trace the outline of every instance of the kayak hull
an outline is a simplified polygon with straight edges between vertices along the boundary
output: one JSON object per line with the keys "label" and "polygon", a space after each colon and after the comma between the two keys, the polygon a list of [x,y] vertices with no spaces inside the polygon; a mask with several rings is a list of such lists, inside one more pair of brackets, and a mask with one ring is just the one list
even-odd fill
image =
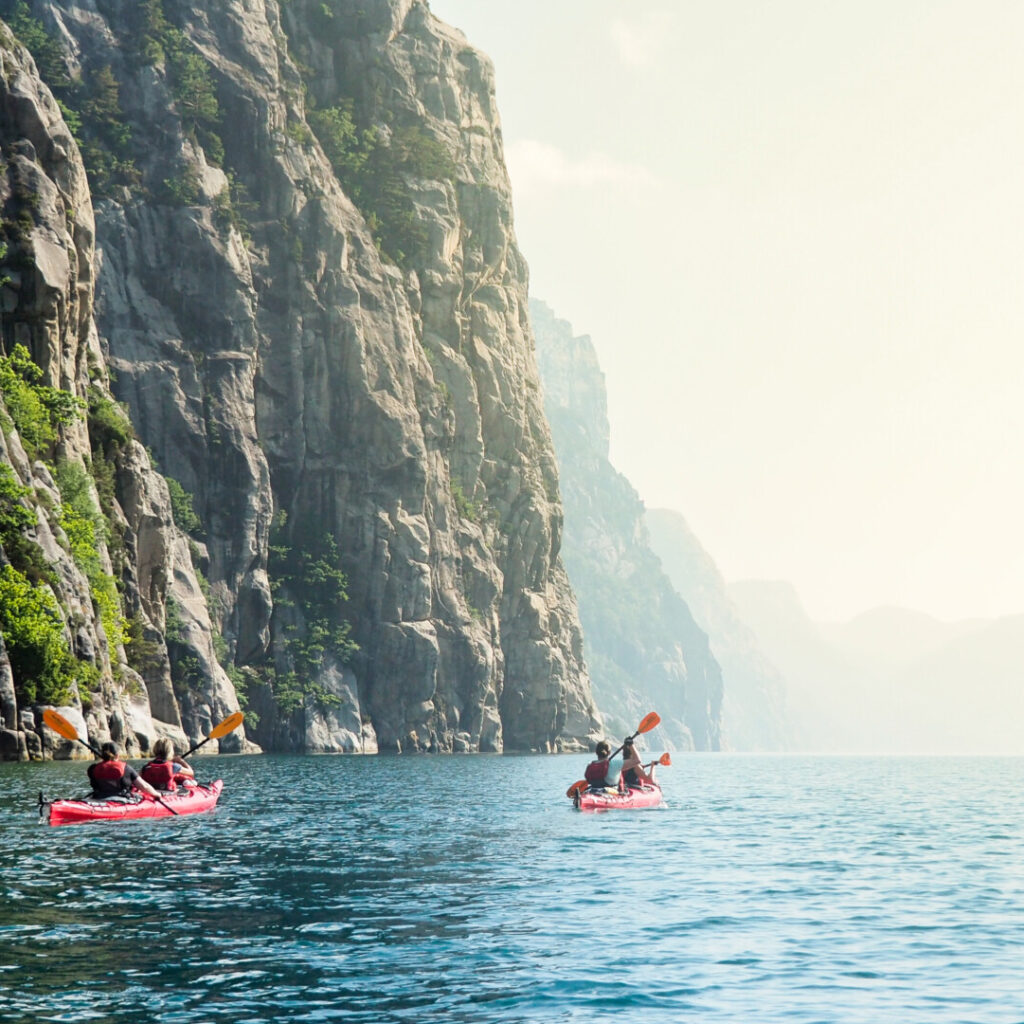
{"label": "kayak hull", "polygon": [[49,804],[49,825],[64,825],[100,821],[117,821],[135,819],[172,817],[171,807],[179,816],[210,811],[216,806],[223,787],[222,779],[207,785],[192,787],[160,795],[166,806],[141,793],[142,800],[137,803],[120,803],[115,801],[57,800]]}
{"label": "kayak hull", "polygon": [[636,788],[630,788],[624,794],[609,790],[585,790],[574,798],[574,805],[578,810],[589,811],[646,809],[656,807],[662,803],[662,792],[660,786],[654,784]]}

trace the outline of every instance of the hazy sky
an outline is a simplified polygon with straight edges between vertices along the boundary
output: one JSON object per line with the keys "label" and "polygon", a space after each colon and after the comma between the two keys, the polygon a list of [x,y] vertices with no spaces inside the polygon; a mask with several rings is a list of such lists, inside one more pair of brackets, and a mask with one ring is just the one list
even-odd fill
{"label": "hazy sky", "polygon": [[947,619],[1024,612],[1024,26],[1020,2],[710,0],[431,0],[431,9],[492,58],[514,195],[517,237],[531,268],[531,293],[595,342],[608,381],[613,464],[630,479],[647,505],[681,511],[727,578],[786,579],[796,585],[812,618],[843,618],[881,604],[904,605]]}

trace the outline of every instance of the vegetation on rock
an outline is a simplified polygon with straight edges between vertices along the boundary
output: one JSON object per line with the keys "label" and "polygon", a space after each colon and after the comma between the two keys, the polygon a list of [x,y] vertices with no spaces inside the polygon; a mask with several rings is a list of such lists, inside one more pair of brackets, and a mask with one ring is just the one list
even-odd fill
{"label": "vegetation on rock", "polygon": [[271,685],[277,704],[285,714],[295,710],[309,696],[323,707],[337,706],[341,700],[316,682],[329,653],[344,663],[357,648],[350,636],[350,623],[344,618],[343,610],[347,597],[347,580],[339,566],[340,554],[335,540],[329,534],[303,539],[294,547],[284,544],[287,517],[280,515],[276,524],[271,546],[268,568],[276,606],[284,611],[295,606],[301,613],[301,625],[292,623],[283,626],[285,653],[291,666],[289,671],[273,670],[269,679],[264,674],[264,681]]}
{"label": "vegetation on rock", "polygon": [[456,167],[445,146],[417,125],[398,125],[385,127],[360,127],[356,124],[353,100],[343,99],[333,106],[310,109],[308,120],[341,183],[362,212],[382,254],[402,267],[422,267],[429,255],[429,235],[416,210],[408,183],[417,180],[454,181]]}

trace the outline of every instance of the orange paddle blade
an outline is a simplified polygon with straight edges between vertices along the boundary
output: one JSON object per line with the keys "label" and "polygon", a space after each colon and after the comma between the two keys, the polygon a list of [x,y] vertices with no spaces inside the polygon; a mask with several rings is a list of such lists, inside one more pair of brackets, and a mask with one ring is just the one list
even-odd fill
{"label": "orange paddle blade", "polygon": [[646,733],[658,726],[661,720],[657,713],[652,711],[645,716],[637,727],[636,734]]}
{"label": "orange paddle blade", "polygon": [[667,766],[671,766],[671,761],[670,754],[666,752],[659,759],[657,763],[661,765]]}
{"label": "orange paddle blade", "polygon": [[586,780],[580,780],[569,787],[565,795],[571,799],[573,799],[579,793],[581,793],[588,788],[588,784]]}
{"label": "orange paddle blade", "polygon": [[76,730],[72,724],[64,717],[50,708],[46,708],[43,712],[43,719],[46,725],[68,740],[78,740],[79,738]]}
{"label": "orange paddle blade", "polygon": [[244,713],[239,711],[230,715],[211,729],[208,739],[217,739],[235,730],[244,721]]}

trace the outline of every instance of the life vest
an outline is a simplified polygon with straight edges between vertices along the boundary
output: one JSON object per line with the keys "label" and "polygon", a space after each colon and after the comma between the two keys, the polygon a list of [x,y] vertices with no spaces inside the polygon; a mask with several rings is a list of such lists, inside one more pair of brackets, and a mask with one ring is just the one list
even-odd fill
{"label": "life vest", "polygon": [[119,794],[125,790],[124,779],[125,771],[127,766],[125,762],[117,760],[106,760],[93,765],[87,771],[97,796],[113,796]]}
{"label": "life vest", "polygon": [[604,786],[609,767],[609,759],[591,761],[585,769],[585,780],[593,787],[600,787]]}
{"label": "life vest", "polygon": [[174,763],[164,760],[152,760],[140,772],[141,778],[156,789],[173,791],[177,788],[174,779]]}

